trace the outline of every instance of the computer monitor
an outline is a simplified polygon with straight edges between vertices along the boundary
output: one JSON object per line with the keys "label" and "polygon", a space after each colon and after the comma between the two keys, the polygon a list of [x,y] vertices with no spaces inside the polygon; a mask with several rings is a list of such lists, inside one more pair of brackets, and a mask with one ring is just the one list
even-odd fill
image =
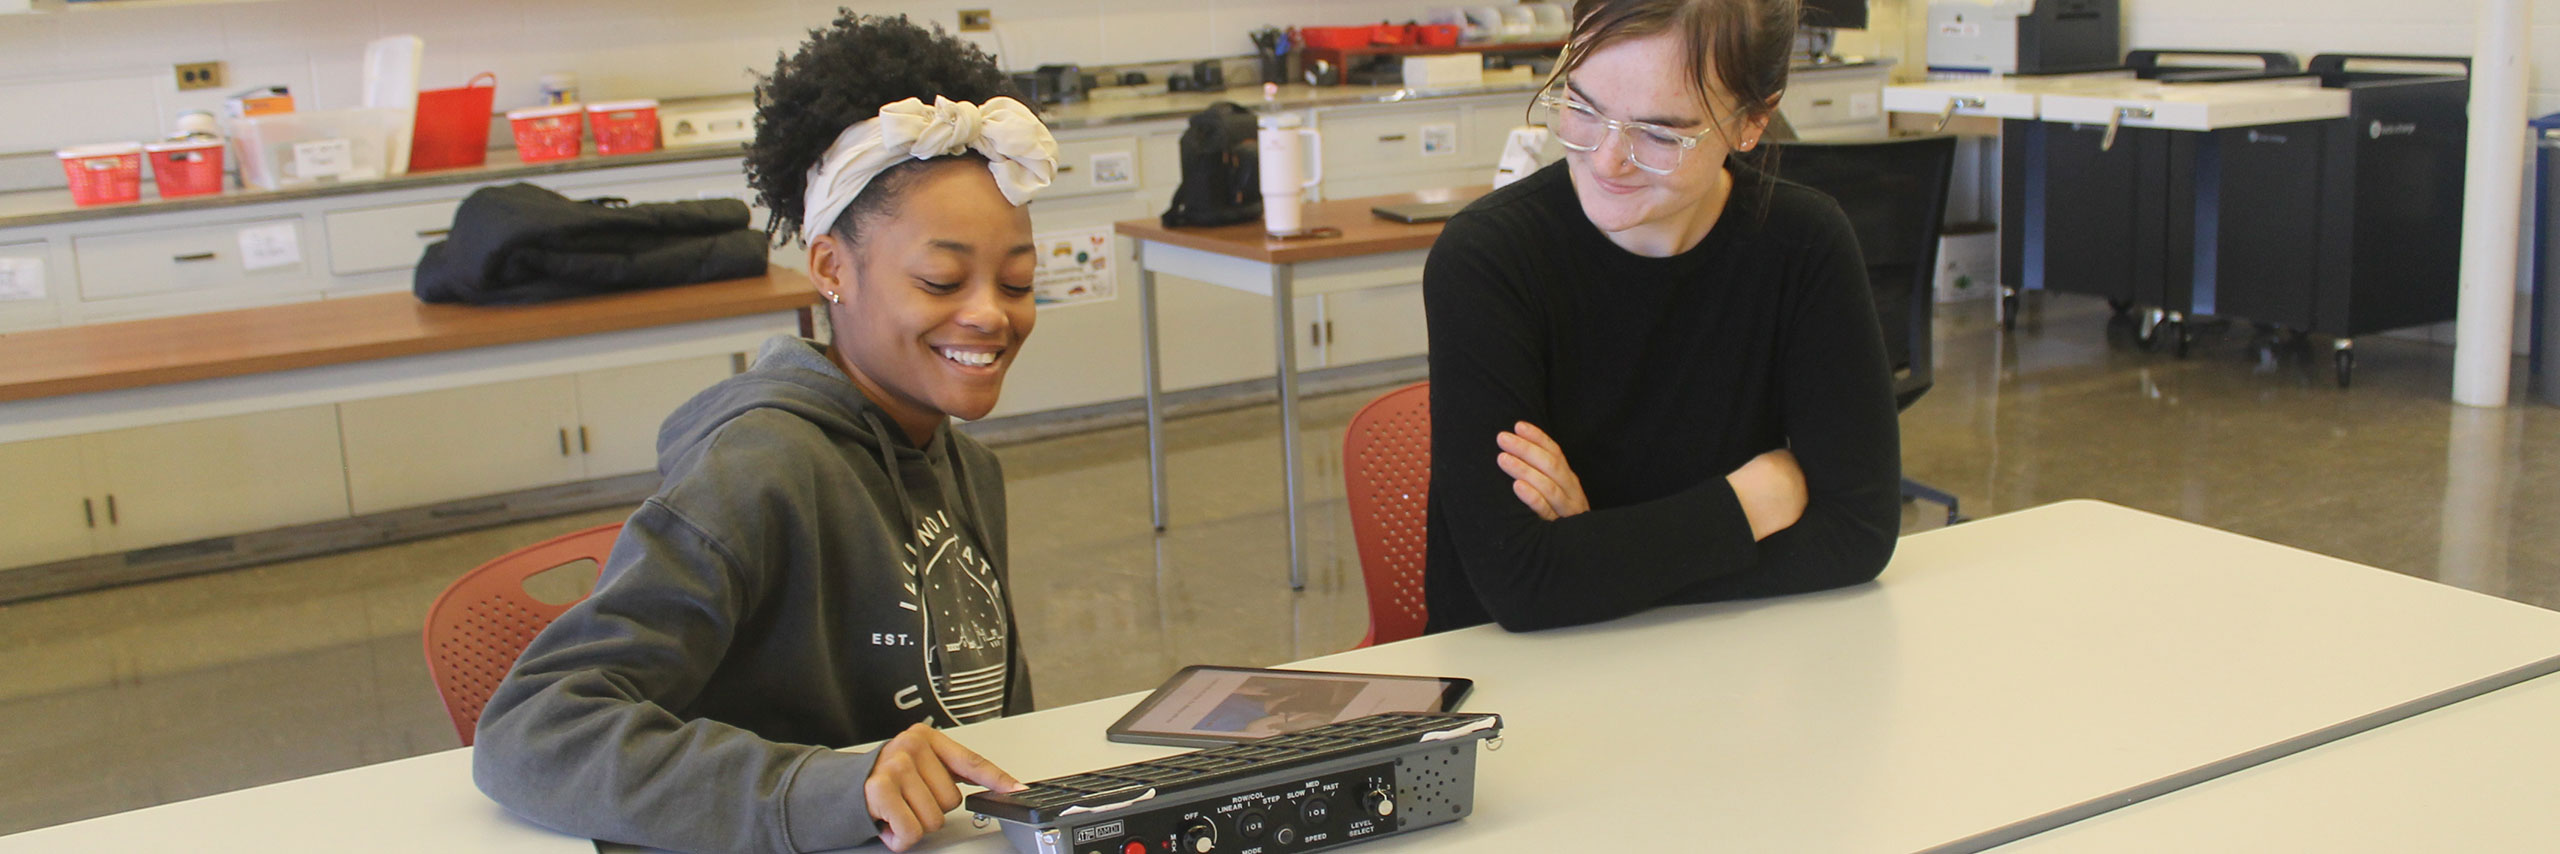
{"label": "computer monitor", "polygon": [[1835,29],[1865,29],[1868,24],[1868,13],[1866,0],[1803,0],[1803,25],[1807,27],[1821,27]]}

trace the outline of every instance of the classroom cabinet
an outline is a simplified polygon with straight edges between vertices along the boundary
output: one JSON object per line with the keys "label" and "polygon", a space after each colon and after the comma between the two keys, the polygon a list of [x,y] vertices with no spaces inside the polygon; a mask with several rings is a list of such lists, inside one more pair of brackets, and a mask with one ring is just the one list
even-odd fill
{"label": "classroom cabinet", "polygon": [[0,468],[11,475],[0,483],[0,510],[11,523],[0,529],[0,566],[28,565],[343,517],[348,513],[333,406],[314,406],[0,445]]}
{"label": "classroom cabinet", "polygon": [[656,442],[660,426],[673,411],[696,394],[742,369],[746,354],[701,357],[647,365],[584,372],[575,376],[576,394],[580,412],[578,444],[586,478],[600,478],[655,470],[658,462]]}
{"label": "classroom cabinet", "polygon": [[322,405],[181,423],[115,430],[91,435],[93,487],[103,493],[106,510],[101,551],[133,550],[241,532],[288,526],[347,516],[343,467],[336,446],[338,427],[334,407]]}
{"label": "classroom cabinet", "polygon": [[1321,312],[1326,323],[1322,360],[1329,365],[1346,365],[1426,354],[1428,341],[1420,283],[1323,295]]}
{"label": "classroom cabinet", "polygon": [[735,370],[736,355],[715,355],[635,366],[416,393],[339,404],[348,500],[353,513],[365,514],[651,470],[656,465],[655,438],[658,426],[681,402]]}
{"label": "classroom cabinet", "polygon": [[0,482],[0,526],[0,565],[13,566],[46,563],[95,553],[96,508],[83,466],[82,446],[87,437],[59,438],[0,444],[0,470],[9,473]]}

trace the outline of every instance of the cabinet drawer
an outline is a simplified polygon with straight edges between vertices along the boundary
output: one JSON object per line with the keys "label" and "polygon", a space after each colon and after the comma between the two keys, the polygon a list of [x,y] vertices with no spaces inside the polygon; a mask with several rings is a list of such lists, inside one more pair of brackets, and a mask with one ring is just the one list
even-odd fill
{"label": "cabinet drawer", "polygon": [[1463,165],[1463,145],[1459,131],[1461,119],[1457,110],[1417,111],[1401,110],[1386,112],[1330,112],[1323,115],[1319,124],[1325,161],[1323,165],[1325,176],[1362,176]]}
{"label": "cabinet drawer", "polygon": [[1800,82],[1783,99],[1781,109],[1791,126],[1800,129],[1873,124],[1882,134],[1881,78],[1858,76],[1842,79]]}
{"label": "cabinet drawer", "polygon": [[[275,219],[233,222],[139,233],[75,237],[73,242],[82,299],[96,300],[272,282],[290,282],[306,279],[307,262],[301,258],[305,229],[299,216]],[[291,236],[293,262],[249,270],[243,260],[244,231],[279,227]]]}
{"label": "cabinet drawer", "polygon": [[442,240],[450,228],[460,199],[332,212],[325,216],[331,272],[340,275],[413,268],[427,245]]}
{"label": "cabinet drawer", "polygon": [[1142,182],[1137,139],[1133,135],[1060,141],[1057,173],[1054,183],[1040,194],[1040,198],[1055,198],[1137,190]]}

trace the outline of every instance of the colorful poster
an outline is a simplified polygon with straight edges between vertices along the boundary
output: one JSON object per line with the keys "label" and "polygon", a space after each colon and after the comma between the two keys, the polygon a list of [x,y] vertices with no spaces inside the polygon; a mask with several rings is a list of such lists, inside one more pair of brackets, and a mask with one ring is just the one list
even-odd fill
{"label": "colorful poster", "polygon": [[1108,226],[1049,232],[1035,235],[1035,250],[1039,259],[1034,281],[1036,304],[1046,307],[1111,300],[1116,296],[1116,237]]}

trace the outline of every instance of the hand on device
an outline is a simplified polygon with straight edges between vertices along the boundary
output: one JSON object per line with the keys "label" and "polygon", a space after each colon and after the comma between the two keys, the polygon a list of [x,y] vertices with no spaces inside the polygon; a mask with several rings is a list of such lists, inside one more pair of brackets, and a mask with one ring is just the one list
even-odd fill
{"label": "hand on device", "polygon": [[1809,501],[1808,488],[1802,471],[1791,451],[1783,448],[1760,454],[1727,476],[1728,483],[1734,491],[1749,523],[1755,542],[1792,525],[1800,519]]}
{"label": "hand on device", "polygon": [[863,785],[871,816],[880,828],[880,840],[893,851],[903,851],[915,845],[923,835],[943,827],[946,814],[962,805],[962,798],[954,777],[1001,793],[1024,789],[1023,784],[984,758],[926,724],[918,723],[887,742],[877,751],[871,773]]}
{"label": "hand on device", "polygon": [[1589,511],[1589,505],[1578,479],[1567,463],[1559,444],[1536,426],[1524,421],[1516,423],[1514,430],[1497,434],[1497,444],[1501,451],[1497,458],[1497,466],[1512,477],[1515,496],[1547,522]]}

